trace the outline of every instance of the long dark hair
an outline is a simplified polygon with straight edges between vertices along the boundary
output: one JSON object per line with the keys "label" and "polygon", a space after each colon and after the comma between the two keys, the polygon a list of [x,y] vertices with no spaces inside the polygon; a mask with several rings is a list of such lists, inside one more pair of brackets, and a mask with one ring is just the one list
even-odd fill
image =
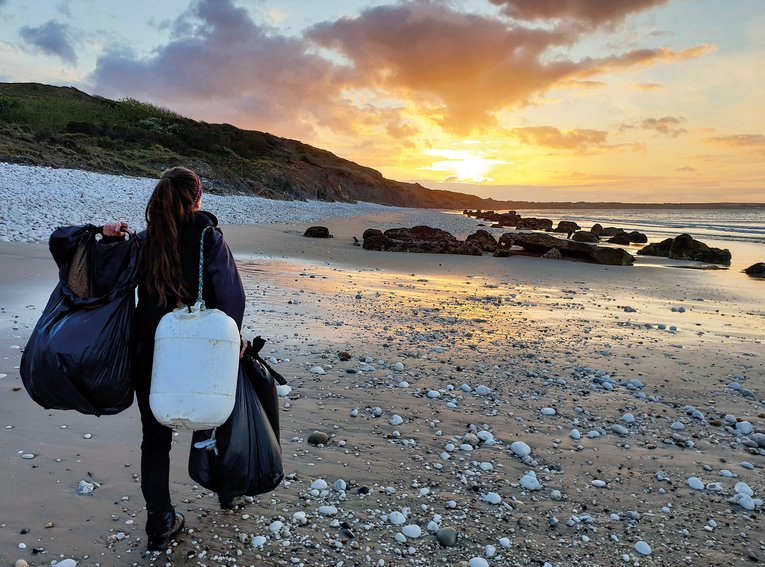
{"label": "long dark hair", "polygon": [[201,196],[201,183],[197,174],[189,169],[181,167],[175,167],[164,171],[148,202],[145,213],[148,231],[148,239],[147,256],[143,264],[142,281],[147,290],[158,298],[161,305],[175,306],[190,299],[191,295],[183,280],[179,236],[179,226],[185,218],[192,214]]}

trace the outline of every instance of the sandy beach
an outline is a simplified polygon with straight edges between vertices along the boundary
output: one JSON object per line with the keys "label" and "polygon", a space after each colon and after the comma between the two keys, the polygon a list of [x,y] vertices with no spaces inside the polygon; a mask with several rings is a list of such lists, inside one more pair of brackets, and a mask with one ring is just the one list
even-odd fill
{"label": "sandy beach", "polygon": [[[45,565],[71,558],[79,565],[392,565],[744,565],[765,561],[765,537],[761,501],[765,493],[765,458],[752,440],[765,431],[765,313],[761,304],[762,283],[737,272],[678,269],[659,259],[640,259],[634,267],[610,267],[526,257],[495,258],[373,252],[352,245],[366,227],[385,227],[392,220],[383,213],[321,221],[336,237],[325,240],[303,238],[306,223],[223,227],[237,258],[248,296],[244,335],[268,338],[264,354],[289,381],[291,392],[282,399],[282,448],[287,481],[236,512],[219,511],[215,496],[191,482],[186,471],[190,433],[179,432],[173,454],[171,485],[175,506],[187,516],[187,528],[165,555],[145,554],[145,512],[138,479],[140,426],[136,406],[116,416],[94,417],[40,408],[25,393],[18,372],[21,351],[57,278],[55,267],[43,243],[0,243],[0,407],[4,471],[0,513],[0,565]],[[327,445],[313,446],[306,440],[316,430],[329,435]],[[457,531],[456,546],[443,546],[435,536],[448,537],[448,527]],[[76,493],[81,480],[95,484],[92,494]],[[755,509],[746,510],[743,485]]]}

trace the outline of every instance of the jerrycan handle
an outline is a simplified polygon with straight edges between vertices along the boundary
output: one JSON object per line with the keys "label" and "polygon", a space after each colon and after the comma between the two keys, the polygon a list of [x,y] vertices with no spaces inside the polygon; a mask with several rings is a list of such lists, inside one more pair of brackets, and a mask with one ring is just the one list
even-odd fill
{"label": "jerrycan handle", "polygon": [[198,305],[201,312],[206,309],[203,297],[203,278],[204,256],[204,241],[207,230],[212,228],[212,226],[207,226],[202,231],[200,240],[199,261],[199,276],[198,293],[196,305]]}

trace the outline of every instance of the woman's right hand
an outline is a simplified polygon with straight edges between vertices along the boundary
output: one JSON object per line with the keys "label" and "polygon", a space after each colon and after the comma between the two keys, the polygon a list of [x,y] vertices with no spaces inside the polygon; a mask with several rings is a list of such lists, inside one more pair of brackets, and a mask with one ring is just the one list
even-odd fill
{"label": "woman's right hand", "polygon": [[128,224],[124,222],[115,222],[113,223],[107,223],[102,226],[102,230],[103,236],[108,237],[116,237],[123,236],[128,227]]}

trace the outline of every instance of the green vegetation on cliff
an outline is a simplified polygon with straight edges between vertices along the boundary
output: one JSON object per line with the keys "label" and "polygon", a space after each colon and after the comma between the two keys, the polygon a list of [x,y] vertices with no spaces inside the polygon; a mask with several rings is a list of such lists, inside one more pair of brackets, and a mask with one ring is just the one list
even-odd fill
{"label": "green vegetation on cliff", "polygon": [[116,101],[89,95],[72,87],[60,87],[31,83],[0,83],[0,161],[81,169],[108,173],[155,177],[165,168],[180,165],[191,167],[199,172],[214,192],[250,194],[279,199],[314,199],[334,201],[362,201],[401,206],[443,208],[506,208],[509,204],[465,194],[428,189],[419,185],[385,179],[378,171],[341,158],[325,150],[263,132],[242,130],[227,124],[210,124],[189,119],[166,109],[132,99]]}

